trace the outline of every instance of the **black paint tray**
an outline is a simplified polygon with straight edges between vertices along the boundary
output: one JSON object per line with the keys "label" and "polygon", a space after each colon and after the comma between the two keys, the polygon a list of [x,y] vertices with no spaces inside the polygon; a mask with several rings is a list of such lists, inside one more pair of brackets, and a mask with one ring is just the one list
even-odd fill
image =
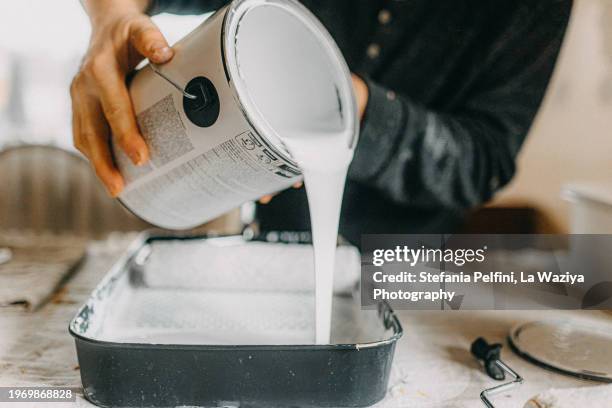
{"label": "black paint tray", "polygon": [[309,245],[247,241],[238,236],[216,238],[165,236],[143,234],[122,257],[98,286],[70,324],[69,330],[75,339],[85,397],[93,403],[107,407],[163,407],[186,406],[221,407],[319,407],[368,406],[382,399],[385,394],[396,341],[401,337],[402,329],[398,320],[386,303],[380,303],[378,310],[360,310],[355,282],[359,274],[360,259],[357,249],[339,246],[335,274],[331,345],[314,345],[314,311],[312,249]]}

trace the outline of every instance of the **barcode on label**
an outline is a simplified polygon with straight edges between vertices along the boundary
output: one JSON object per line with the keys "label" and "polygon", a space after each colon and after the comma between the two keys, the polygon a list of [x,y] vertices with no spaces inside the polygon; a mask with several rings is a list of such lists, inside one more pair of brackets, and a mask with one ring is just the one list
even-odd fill
{"label": "barcode on label", "polygon": [[175,106],[172,95],[168,95],[138,115],[137,120],[141,131],[146,141],[151,153],[151,159],[156,167],[161,166],[173,160],[194,149],[194,147],[186,133],[186,129]]}

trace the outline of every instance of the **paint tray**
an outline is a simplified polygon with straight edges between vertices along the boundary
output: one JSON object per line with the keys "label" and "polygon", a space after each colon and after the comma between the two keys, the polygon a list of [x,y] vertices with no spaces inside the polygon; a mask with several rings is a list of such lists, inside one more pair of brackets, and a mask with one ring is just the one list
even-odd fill
{"label": "paint tray", "polygon": [[384,398],[396,342],[403,333],[399,321],[386,303],[380,303],[378,310],[360,310],[357,286],[360,266],[360,253],[353,247],[338,247],[333,299],[332,340],[330,345],[314,345],[314,277],[311,245],[248,241],[239,236],[211,238],[199,237],[157,236],[145,233],[131,246],[97,287],[70,324],[69,330],[75,339],[85,397],[92,402],[103,407],[131,406],[162,407],[187,406],[220,407],[277,407],[368,406]]}

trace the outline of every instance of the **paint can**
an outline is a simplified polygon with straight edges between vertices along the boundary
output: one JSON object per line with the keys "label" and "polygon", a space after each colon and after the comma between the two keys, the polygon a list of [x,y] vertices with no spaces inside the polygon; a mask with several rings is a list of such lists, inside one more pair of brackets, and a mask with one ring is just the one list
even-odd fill
{"label": "paint can", "polygon": [[295,131],[306,132],[332,128],[346,132],[348,145],[354,148],[358,134],[358,118],[349,70],[336,44],[322,25],[305,7],[293,0],[235,0],[217,12],[175,45],[175,57],[163,66],[147,65],[135,74],[130,84],[130,93],[140,129],[150,150],[150,161],[142,167],[134,166],[120,148],[113,148],[115,160],[126,182],[126,187],[118,199],[136,215],[157,226],[172,229],[185,229],[195,227],[244,203],[284,189],[301,180],[301,171],[283,142],[283,136]]}

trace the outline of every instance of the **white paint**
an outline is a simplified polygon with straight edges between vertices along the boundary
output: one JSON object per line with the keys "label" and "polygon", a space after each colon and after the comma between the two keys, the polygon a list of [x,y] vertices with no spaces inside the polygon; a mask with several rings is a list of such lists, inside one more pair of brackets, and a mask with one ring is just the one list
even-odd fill
{"label": "white paint", "polygon": [[[86,338],[125,343],[222,345],[266,345],[313,344],[315,299],[311,290],[313,278],[308,272],[313,269],[311,250],[304,245],[254,242],[244,242],[240,236],[183,241],[156,241],[149,246],[150,256],[141,258],[141,266],[129,272],[121,271],[111,291],[103,289],[92,297],[94,313],[87,325],[73,325],[73,329]],[[333,328],[331,339],[332,344],[370,343],[388,338],[389,332],[384,328],[376,310],[361,311],[358,299],[351,296],[359,270],[360,256],[356,248],[343,246],[336,251],[337,264],[334,274]],[[287,264],[294,266],[288,271]],[[202,259],[211,260],[203,264]]]}
{"label": "white paint", "polygon": [[347,170],[353,155],[354,140],[358,130],[354,97],[348,69],[335,45],[323,28],[305,9],[298,13],[281,2],[271,2],[259,7],[254,7],[241,16],[235,36],[235,51],[239,80],[235,85],[241,101],[247,111],[255,117],[253,124],[269,139],[287,148],[303,172],[311,215],[315,264],[316,318],[315,340],[317,344],[329,344],[330,332],[334,262],[341,202]]}
{"label": "white paint", "polygon": [[303,171],[309,206],[313,239],[315,267],[315,290],[316,296],[315,309],[316,319],[315,340],[317,344],[326,344],[330,342],[333,278],[337,237],[342,198],[347,170],[354,152],[348,146],[346,133],[335,133],[321,134],[311,133],[301,134],[295,133],[284,140]]}

